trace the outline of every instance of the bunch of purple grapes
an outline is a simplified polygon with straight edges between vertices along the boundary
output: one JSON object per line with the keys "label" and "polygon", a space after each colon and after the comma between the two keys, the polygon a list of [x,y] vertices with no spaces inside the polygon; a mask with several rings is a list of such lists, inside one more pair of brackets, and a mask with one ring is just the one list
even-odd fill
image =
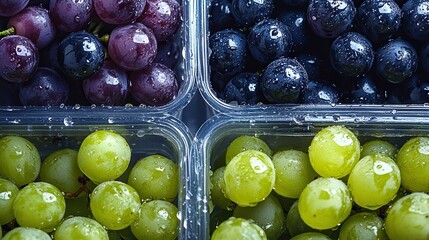
{"label": "bunch of purple grapes", "polygon": [[176,0],[86,0],[82,1],[66,0],[7,0],[0,2],[0,62],[0,105],[48,106],[81,104],[82,105],[122,105],[129,103],[135,105],[162,106],[175,99],[179,90],[179,81],[173,69],[178,59],[179,44],[174,38],[181,24],[181,4]]}

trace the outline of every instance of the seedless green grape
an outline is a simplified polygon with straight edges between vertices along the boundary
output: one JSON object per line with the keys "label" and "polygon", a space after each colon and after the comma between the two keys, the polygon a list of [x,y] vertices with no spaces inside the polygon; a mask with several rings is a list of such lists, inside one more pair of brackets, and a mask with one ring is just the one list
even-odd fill
{"label": "seedless green grape", "polygon": [[330,177],[341,178],[349,174],[354,166],[360,158],[360,143],[354,134],[344,126],[337,125],[324,128],[315,135],[309,147],[309,156],[312,167],[321,177]]}
{"label": "seedless green grape", "polygon": [[248,220],[241,218],[230,217],[229,219],[221,223],[214,231],[211,237],[211,240],[235,240],[239,239],[246,240],[266,240],[267,237],[263,229],[256,224]]}
{"label": "seedless green grape", "polygon": [[396,159],[396,155],[398,150],[394,145],[388,142],[383,140],[377,139],[378,140],[373,140],[365,143],[362,147],[361,155],[360,157],[362,158],[368,155],[373,154],[384,154],[394,160]]}
{"label": "seedless green grape", "polygon": [[18,187],[16,185],[9,181],[5,179],[0,178],[0,225],[4,225],[4,224],[8,223],[14,219],[13,207],[13,203],[19,191]]}
{"label": "seedless green grape", "polygon": [[225,168],[224,176],[225,186],[225,195],[240,206],[254,206],[259,202],[265,199],[273,189],[275,181],[275,172],[273,163],[269,156],[262,152],[255,150],[247,150],[236,155]]}
{"label": "seedless green grape", "polygon": [[296,236],[290,239],[291,240],[331,240],[331,238],[324,234],[316,232],[306,232],[308,233],[303,233]]}
{"label": "seedless green grape", "polygon": [[90,208],[95,220],[111,230],[119,230],[127,227],[138,217],[138,213],[140,206],[140,199],[137,191],[127,184],[117,181],[108,181],[100,184],[94,189],[90,196]]}
{"label": "seedless green grape", "polygon": [[35,228],[25,227],[17,227],[8,232],[3,236],[3,240],[51,240],[51,237],[45,232]]}
{"label": "seedless green grape", "polygon": [[401,172],[402,183],[403,187],[411,191],[416,192],[429,192],[429,138],[421,137],[417,137],[409,140],[401,147],[398,153],[397,160],[397,164]]}
{"label": "seedless green grape", "polygon": [[375,210],[388,203],[394,198],[400,187],[401,183],[401,178],[399,169],[395,162],[389,157],[383,154],[370,154],[361,159],[355,166],[349,176],[348,181],[348,185],[354,201],[358,205],[366,209]]}
{"label": "seedless green grape", "polygon": [[58,227],[54,234],[54,238],[57,240],[95,240],[93,239],[102,240],[109,240],[108,234],[101,224],[94,220],[89,218],[76,216],[76,217],[69,218],[63,221]]}
{"label": "seedless green grape", "polygon": [[24,138],[17,136],[7,136],[0,139],[0,176],[10,180],[15,183],[19,188],[35,180],[39,174],[41,162],[39,153],[35,146],[31,142]]}
{"label": "seedless green grape", "polygon": [[172,240],[176,239],[178,235],[178,231],[179,221],[177,217],[178,211],[177,207],[173,204],[167,201],[161,200],[155,200],[148,202],[144,203],[141,205],[139,217],[136,220],[131,226],[131,230],[135,237],[140,240],[146,239],[157,240]]}
{"label": "seedless green grape", "polygon": [[429,195],[425,193],[417,192],[405,196],[395,202],[388,212],[385,222],[385,226],[386,232],[390,240],[417,239],[428,239],[429,235]]}
{"label": "seedless green grape", "polygon": [[340,230],[339,239],[341,240],[354,239],[377,240],[389,240],[384,229],[384,223],[382,219],[376,215],[372,213],[368,212],[361,212],[351,216],[344,221],[341,226]]}
{"label": "seedless green grape", "polygon": [[348,217],[351,211],[352,204],[352,200],[350,192],[346,185],[340,180],[333,178],[325,178],[321,177],[308,184],[303,191],[298,201],[298,207],[301,218],[308,226],[319,230],[328,229],[336,227]]}
{"label": "seedless green grape", "polygon": [[307,154],[303,152],[295,150],[286,150],[275,153],[272,160],[273,162],[276,174],[276,178],[274,187],[274,191],[278,194],[285,197],[292,198],[299,198],[300,195],[305,186],[313,180],[318,176],[316,172],[313,169],[311,165]]}
{"label": "seedless green grape", "polygon": [[54,185],[43,182],[35,182],[29,184],[20,190],[15,199],[13,206],[13,210],[15,218],[19,225],[25,227],[31,227],[40,229],[46,232],[51,232],[61,221],[64,215],[66,206],[64,198],[61,192]]}
{"label": "seedless green grape", "polygon": [[[290,236],[294,236],[307,232],[317,232],[318,230],[312,228],[305,223],[302,219],[299,213],[298,206],[298,200],[296,200],[290,208],[287,214],[286,219],[286,228],[288,231]],[[329,230],[325,230],[323,231],[325,234],[325,231],[331,231]]]}
{"label": "seedless green grape", "polygon": [[234,209],[236,205],[235,203],[226,197],[224,192],[225,190],[225,186],[224,175],[225,167],[221,167],[217,169],[216,169],[211,177],[211,186],[212,186],[210,194],[212,200],[214,204],[215,205],[225,210],[229,210],[230,211]]}
{"label": "seedless green grape", "polygon": [[239,153],[248,150],[257,150],[263,152],[269,156],[270,158],[272,155],[272,151],[265,141],[257,137],[244,135],[236,138],[230,143],[227,149],[226,154],[225,161],[227,165],[231,160],[234,157]]}
{"label": "seedless green grape", "polygon": [[128,184],[136,190],[142,200],[146,200],[161,199],[169,201],[173,201],[177,197],[179,186],[179,177],[177,164],[165,157],[160,155],[151,155],[139,160],[133,167],[128,178]]}
{"label": "seedless green grape", "polygon": [[80,147],[78,154],[78,165],[81,170],[88,178],[97,183],[116,179],[124,173],[130,162],[131,154],[131,150],[125,139],[120,135],[111,131],[105,130],[100,130],[92,133],[85,138]]}

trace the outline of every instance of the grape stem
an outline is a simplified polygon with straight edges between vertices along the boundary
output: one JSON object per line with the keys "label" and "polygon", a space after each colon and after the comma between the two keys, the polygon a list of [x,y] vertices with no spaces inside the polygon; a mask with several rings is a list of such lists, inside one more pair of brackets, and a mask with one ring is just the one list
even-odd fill
{"label": "grape stem", "polygon": [[109,39],[109,35],[107,34],[105,35],[104,35],[100,37],[99,38],[100,41],[104,43],[108,43]]}
{"label": "grape stem", "polygon": [[104,27],[104,23],[102,22],[101,22],[97,24],[93,30],[92,33],[97,36],[100,30]]}
{"label": "grape stem", "polygon": [[15,34],[15,29],[14,27],[10,27],[10,28],[4,30],[0,32],[0,37],[3,37]]}
{"label": "grape stem", "polygon": [[66,193],[65,194],[66,197],[71,197],[69,198],[77,197],[83,192],[85,192],[89,194],[91,192],[87,185],[86,185],[88,181],[91,181],[85,176],[80,176],[78,180],[78,181],[83,184],[81,186],[76,192]]}

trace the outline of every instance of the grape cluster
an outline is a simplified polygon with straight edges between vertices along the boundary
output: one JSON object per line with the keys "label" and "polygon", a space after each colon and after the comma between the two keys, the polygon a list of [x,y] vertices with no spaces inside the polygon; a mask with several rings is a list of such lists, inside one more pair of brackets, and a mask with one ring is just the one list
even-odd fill
{"label": "grape cluster", "polygon": [[176,0],[133,0],[125,1],[113,0],[109,1],[99,0],[72,1],[68,0],[36,1],[14,1],[0,2],[0,78],[1,86],[0,95],[4,95],[0,102],[3,105],[46,106],[73,105],[105,105],[109,106],[129,104],[151,106],[162,106],[174,100],[178,96],[180,80],[173,69],[178,59],[178,42],[175,35],[182,23],[182,14],[181,3]]}
{"label": "grape cluster", "polygon": [[308,145],[302,149],[289,146],[281,146],[274,151],[262,138],[251,136],[239,136],[230,142],[224,155],[215,164],[214,171],[210,176],[210,186],[211,234],[214,239],[233,239],[218,237],[233,236],[242,236],[248,239],[390,239],[426,239],[429,233],[429,177],[429,139],[424,137],[416,137],[409,139],[399,147],[381,139],[370,139],[362,145],[356,135],[346,127],[341,125],[332,125],[324,128],[317,132]]}
{"label": "grape cluster", "polygon": [[78,150],[63,148],[50,153],[42,160],[36,146],[25,138],[16,136],[6,136],[0,139],[0,237],[5,240],[18,239],[51,239],[51,235],[56,239],[127,239],[131,236],[137,239],[177,239],[179,226],[178,209],[175,204],[179,189],[179,172],[178,165],[167,157],[157,154],[149,155],[138,160],[135,164],[131,164],[131,149],[125,138],[111,130],[97,130],[84,138]]}
{"label": "grape cluster", "polygon": [[210,47],[209,64],[210,84],[214,93],[221,101],[235,105],[276,104],[287,104],[291,103],[310,104],[417,104],[429,102],[428,86],[429,80],[425,77],[429,70],[428,57],[429,25],[428,0],[409,0],[405,1],[393,0],[308,0],[298,1],[276,0],[253,1],[241,0],[210,0],[208,19],[210,35],[208,42]]}

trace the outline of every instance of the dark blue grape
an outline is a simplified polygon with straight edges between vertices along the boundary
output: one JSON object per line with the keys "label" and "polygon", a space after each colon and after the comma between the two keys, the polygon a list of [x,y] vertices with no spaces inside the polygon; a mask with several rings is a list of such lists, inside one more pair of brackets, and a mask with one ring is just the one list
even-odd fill
{"label": "dark blue grape", "polygon": [[305,69],[307,73],[309,79],[321,79],[325,77],[327,77],[323,74],[326,69],[328,63],[325,62],[325,59],[318,55],[307,53],[301,53],[303,54],[299,54],[296,58],[301,64]]}
{"label": "dark blue grape", "polygon": [[365,0],[358,9],[356,19],[358,27],[360,33],[364,34],[372,43],[381,43],[386,41],[396,35],[399,30],[401,22],[401,10],[397,3],[392,0]]}
{"label": "dark blue grape", "polygon": [[274,4],[273,0],[264,0],[260,1],[246,0],[232,0],[232,6],[231,11],[237,23],[241,26],[245,27],[249,27],[264,19],[270,18],[274,8]]}
{"label": "dark blue grape", "polygon": [[307,9],[307,18],[309,23],[314,32],[321,37],[332,38],[336,37],[350,28],[356,13],[356,9],[352,0],[311,0]]}
{"label": "dark blue grape", "polygon": [[330,58],[332,66],[335,70],[343,76],[350,77],[358,77],[363,75],[369,71],[373,63],[374,57],[374,53],[372,45],[368,39],[364,36],[358,33],[354,32],[348,32],[341,35],[332,43],[330,51]]}
{"label": "dark blue grape", "polygon": [[288,6],[298,8],[304,8],[308,5],[309,1],[310,0],[282,0],[282,2]]}
{"label": "dark blue grape", "polygon": [[407,86],[404,88],[407,89],[405,96],[405,100],[404,103],[415,103],[413,104],[429,103],[429,82],[420,74],[414,74],[406,83]]}
{"label": "dark blue grape", "polygon": [[212,0],[211,2],[210,0],[209,11],[209,25],[210,31],[214,32],[229,28],[234,27],[235,23],[235,20],[231,12],[231,7],[232,1],[230,0]]}
{"label": "dark blue grape", "polygon": [[158,43],[157,55],[155,57],[154,62],[157,63],[161,63],[170,68],[173,68],[179,58],[180,48],[179,42],[172,39],[166,41]]}
{"label": "dark blue grape", "polygon": [[425,71],[429,73],[429,44],[427,44],[421,49],[420,54],[420,62],[422,67]]}
{"label": "dark blue grape", "polygon": [[223,98],[227,103],[236,102],[241,105],[244,104],[254,105],[262,101],[263,97],[262,93],[260,89],[260,78],[257,74],[253,73],[241,73],[230,80],[227,84],[224,91]]}
{"label": "dark blue grape", "polygon": [[288,56],[292,46],[292,38],[289,29],[281,22],[277,20],[273,19],[267,19],[260,22],[253,26],[249,33],[247,43],[252,57],[258,61],[265,63],[268,63],[280,57]]}
{"label": "dark blue grape", "polygon": [[367,75],[359,79],[353,87],[350,94],[350,102],[354,104],[381,104],[383,101],[382,95],[381,95],[379,90],[378,89],[375,81],[373,76],[371,75]]}
{"label": "dark blue grape", "polygon": [[405,34],[412,39],[422,41],[429,40],[429,1],[425,0],[409,0],[403,4],[402,9],[403,14],[402,19],[402,25],[404,29]]}
{"label": "dark blue grape", "polygon": [[68,77],[74,79],[84,79],[89,77],[97,71],[103,63],[104,59],[104,48],[98,39],[91,33],[80,31],[82,32],[75,32],[68,35],[59,43],[57,56],[59,64],[63,73]]}
{"label": "dark blue grape", "polygon": [[304,68],[297,60],[289,58],[280,58],[270,63],[264,71],[261,81],[262,91],[265,97],[269,102],[274,103],[292,103],[297,102],[305,87],[308,81],[308,77],[306,72]]}
{"label": "dark blue grape", "polygon": [[1,0],[0,3],[0,16],[10,17],[16,14],[25,8],[29,2],[29,0]]}
{"label": "dark blue grape", "polygon": [[412,45],[405,41],[401,39],[395,39],[382,47],[377,51],[375,60],[374,64],[376,73],[381,79],[394,83],[399,83],[409,78],[416,71],[418,58],[416,51]]}
{"label": "dark blue grape", "polygon": [[330,84],[326,82],[318,81],[309,81],[304,91],[301,102],[303,103],[310,104],[334,104],[339,103],[340,99],[340,95],[341,95],[334,85]]}

